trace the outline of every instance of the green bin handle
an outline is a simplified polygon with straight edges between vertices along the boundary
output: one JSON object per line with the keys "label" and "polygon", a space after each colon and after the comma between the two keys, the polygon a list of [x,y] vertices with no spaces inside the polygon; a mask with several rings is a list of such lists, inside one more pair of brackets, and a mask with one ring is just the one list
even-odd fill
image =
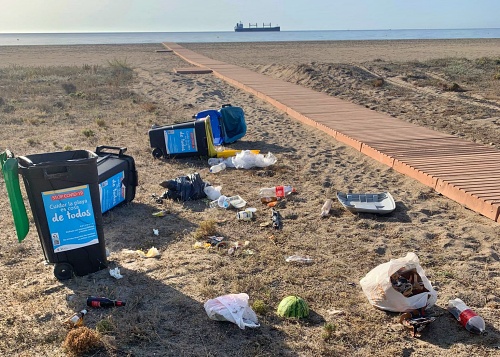
{"label": "green bin handle", "polygon": [[19,243],[23,241],[29,232],[29,222],[26,210],[20,189],[18,173],[18,162],[17,160],[10,151],[7,150],[0,154],[0,159],[1,171],[4,178],[13,216],[18,239]]}

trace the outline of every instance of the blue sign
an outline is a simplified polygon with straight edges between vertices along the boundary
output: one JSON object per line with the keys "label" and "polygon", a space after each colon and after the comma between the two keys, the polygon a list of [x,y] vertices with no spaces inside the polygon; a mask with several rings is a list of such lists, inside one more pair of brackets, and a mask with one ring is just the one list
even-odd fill
{"label": "blue sign", "polygon": [[123,183],[124,177],[124,170],[99,184],[100,198],[101,208],[102,214],[125,200],[126,191],[126,187]]}
{"label": "blue sign", "polygon": [[198,152],[196,140],[195,129],[193,128],[185,128],[183,129],[173,129],[164,131],[165,141],[167,152],[169,154],[173,154],[194,152]]}
{"label": "blue sign", "polygon": [[42,197],[54,250],[55,253],[71,250],[99,243],[89,186],[83,185],[75,187],[53,191],[42,192]]}

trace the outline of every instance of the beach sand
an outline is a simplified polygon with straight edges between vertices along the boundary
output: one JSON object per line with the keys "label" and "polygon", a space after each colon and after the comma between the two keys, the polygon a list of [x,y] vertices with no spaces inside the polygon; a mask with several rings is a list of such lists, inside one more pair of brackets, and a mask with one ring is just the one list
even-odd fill
{"label": "beach sand", "polygon": [[[172,53],[160,52],[162,44],[140,45],[60,46],[0,47],[0,99],[1,145],[19,155],[74,149],[94,150],[97,145],[125,146],[136,162],[140,182],[133,202],[104,214],[104,230],[110,268],[119,267],[124,279],[114,281],[106,270],[60,283],[53,277],[52,266],[43,265],[43,253],[32,218],[30,233],[24,242],[17,243],[3,178],[0,182],[0,213],[3,225],[0,242],[0,295],[3,305],[0,352],[5,355],[64,356],[61,345],[66,333],[60,322],[83,308],[87,295],[98,295],[128,301],[125,308],[91,309],[85,318],[87,327],[109,326],[101,338],[104,344],[96,355],[167,356],[331,356],[335,355],[364,356],[497,356],[500,343],[500,225],[338,142],[324,133],[299,123],[270,105],[210,75],[179,75],[172,69],[190,66]],[[500,100],[498,72],[500,40],[369,41],[290,43],[182,44],[199,53],[321,91],[415,123],[500,149]],[[248,134],[229,148],[258,150],[276,155],[277,164],[261,169],[228,169],[212,175],[205,159],[154,160],[147,133],[152,124],[168,124],[186,121],[199,111],[228,103],[244,108]],[[437,318],[417,339],[399,323],[399,313],[387,313],[371,307],[358,282],[375,266],[414,251],[438,295],[437,303],[427,312]],[[223,195],[239,195],[257,210],[254,222],[236,221],[236,210],[208,209],[206,200],[156,203],[151,196],[165,192],[160,182],[198,171],[204,180],[221,187]],[[251,304],[261,299],[268,311],[259,311],[260,328],[240,330],[237,325],[209,320],[202,305],[209,299],[229,293],[248,293]],[[335,199],[336,191],[391,192],[396,201],[397,209],[390,215],[350,214]],[[280,210],[284,228],[278,231],[260,225],[270,221],[271,211],[259,202],[259,188],[290,184],[298,190]],[[488,336],[471,335],[446,311],[447,301],[459,296],[486,320]],[[226,250],[192,248],[207,221],[215,225],[217,235],[248,246],[229,256]],[[301,296],[310,304],[311,316],[303,321],[283,320],[274,313],[282,297],[294,294]],[[285,257],[296,254],[311,257],[314,263],[300,266],[285,262]],[[147,250],[153,246],[161,252],[159,258],[143,259],[129,250]],[[328,197],[334,201],[329,217],[320,218],[321,207]],[[386,80],[382,89],[370,83],[379,76]],[[163,208],[169,212],[163,219],[151,215]],[[449,91],[454,82],[466,91]]]}

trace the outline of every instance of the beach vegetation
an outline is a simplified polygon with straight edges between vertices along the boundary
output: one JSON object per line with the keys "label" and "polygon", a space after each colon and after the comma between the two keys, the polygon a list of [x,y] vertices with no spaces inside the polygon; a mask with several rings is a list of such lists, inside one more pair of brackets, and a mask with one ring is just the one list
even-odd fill
{"label": "beach vegetation", "polygon": [[199,227],[194,231],[193,236],[196,240],[198,240],[203,239],[216,234],[217,230],[217,224],[215,220],[207,220],[200,222]]}
{"label": "beach vegetation", "polygon": [[328,322],[323,325],[322,339],[326,341],[330,340],[333,336],[336,330],[336,328],[335,324]]}
{"label": "beach vegetation", "polygon": [[95,136],[95,132],[93,130],[89,129],[84,129],[83,131],[82,129],[82,133],[85,137],[89,138]]}
{"label": "beach vegetation", "polygon": [[15,107],[12,105],[7,104],[2,107],[2,112],[5,113],[13,113],[15,111]]}
{"label": "beach vegetation", "polygon": [[265,302],[263,300],[257,299],[257,301],[256,299],[252,305],[252,309],[255,310],[253,311],[260,315],[264,315],[268,312],[269,308]]}
{"label": "beach vegetation", "polygon": [[108,125],[106,125],[106,121],[105,120],[101,118],[97,118],[96,121],[97,126],[103,128],[104,128]]}
{"label": "beach vegetation", "polygon": [[86,94],[85,93],[81,91],[76,91],[78,92],[73,92],[69,94],[70,97],[77,98],[86,98]]}
{"label": "beach vegetation", "polygon": [[117,87],[125,84],[129,82],[133,77],[133,70],[127,62],[127,59],[115,59],[108,61],[108,66],[111,71],[110,74],[110,84]]}
{"label": "beach vegetation", "polygon": [[32,147],[35,146],[39,145],[41,143],[37,140],[32,138],[28,138],[26,141],[28,145]]}
{"label": "beach vegetation", "polygon": [[140,105],[146,112],[151,113],[155,112],[157,109],[157,105],[155,103],[151,102],[143,102],[145,103],[141,103]]}
{"label": "beach vegetation", "polygon": [[76,92],[76,86],[72,83],[62,83],[61,85],[63,89],[66,93],[67,94],[71,94]]}

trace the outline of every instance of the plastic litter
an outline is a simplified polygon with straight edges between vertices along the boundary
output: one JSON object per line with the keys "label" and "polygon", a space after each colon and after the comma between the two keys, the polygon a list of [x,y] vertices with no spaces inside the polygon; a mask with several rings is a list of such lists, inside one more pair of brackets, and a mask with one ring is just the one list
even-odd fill
{"label": "plastic litter", "polygon": [[294,255],[293,255],[286,258],[285,261],[288,262],[306,263],[311,263],[314,261],[313,259],[306,256]]}
{"label": "plastic litter", "polygon": [[237,294],[230,294],[221,296],[208,300],[204,305],[205,310],[209,318],[216,321],[226,321],[234,323],[239,326],[240,329],[245,329],[245,327],[255,328],[260,326],[257,316],[248,304],[249,296],[245,293],[241,293]]}
{"label": "plastic litter", "polygon": [[137,254],[138,254],[142,257],[146,258],[150,258],[154,257],[159,256],[159,252],[156,247],[151,247],[145,254],[144,252],[140,250],[136,250]]}
{"label": "plastic litter", "polygon": [[282,227],[283,225],[281,216],[279,212],[273,208],[272,209],[272,225],[274,229],[278,230],[282,229]]}
{"label": "plastic litter", "polygon": [[115,278],[118,279],[124,278],[122,277],[124,276],[120,274],[120,270],[117,266],[116,268],[112,269],[109,270],[110,275]]}
{"label": "plastic litter", "polygon": [[321,217],[325,217],[329,215],[330,210],[332,206],[332,199],[327,199],[324,204],[322,208],[321,215]]}
{"label": "plastic litter", "polygon": [[152,214],[152,216],[157,217],[162,217],[166,216],[169,212],[165,210],[161,210],[161,211],[156,212]]}
{"label": "plastic litter", "polygon": [[208,184],[201,179],[199,173],[195,173],[188,175],[179,177],[173,180],[164,181],[160,183],[160,187],[161,186],[167,189],[167,190],[162,197],[177,200],[184,201],[201,199],[206,197],[204,189]]}
{"label": "plastic litter", "polygon": [[482,317],[479,316],[473,311],[460,299],[456,298],[457,299],[449,300],[448,311],[469,331],[473,333],[479,334],[483,334],[485,330],[485,323]]}
{"label": "plastic litter", "polygon": [[215,165],[214,165],[210,167],[210,173],[217,173],[226,169],[226,164],[223,162],[220,163]]}
{"label": "plastic litter", "polygon": [[423,308],[427,309],[435,304],[437,300],[437,292],[434,290],[423,269],[420,265],[418,257],[415,253],[411,252],[404,257],[396,259],[392,259],[388,262],[381,264],[374,268],[369,272],[359,281],[364,293],[372,305],[380,309],[395,312],[405,312],[417,309]]}
{"label": "plastic litter", "polygon": [[256,210],[255,208],[248,208],[243,211],[239,211],[236,215],[237,219],[240,220],[247,221],[251,221],[253,217]]}
{"label": "plastic litter", "polygon": [[425,309],[417,309],[419,310],[414,310],[405,313],[400,316],[400,323],[404,326],[410,329],[412,337],[420,337],[421,332],[423,331],[425,327],[436,319],[435,317],[425,317]]}
{"label": "plastic litter", "polygon": [[159,236],[159,230],[157,229],[153,229],[153,233],[155,236]]}
{"label": "plastic litter", "polygon": [[221,191],[222,187],[220,186],[215,187],[213,186],[206,186],[204,189],[204,191],[207,197],[211,200],[217,200],[221,195]]}
{"label": "plastic litter", "polygon": [[243,150],[235,156],[231,158],[235,168],[239,168],[248,169],[255,167],[266,167],[272,165],[276,163],[277,159],[273,154],[269,152],[268,154],[264,155],[260,154],[256,154],[249,150]]}

